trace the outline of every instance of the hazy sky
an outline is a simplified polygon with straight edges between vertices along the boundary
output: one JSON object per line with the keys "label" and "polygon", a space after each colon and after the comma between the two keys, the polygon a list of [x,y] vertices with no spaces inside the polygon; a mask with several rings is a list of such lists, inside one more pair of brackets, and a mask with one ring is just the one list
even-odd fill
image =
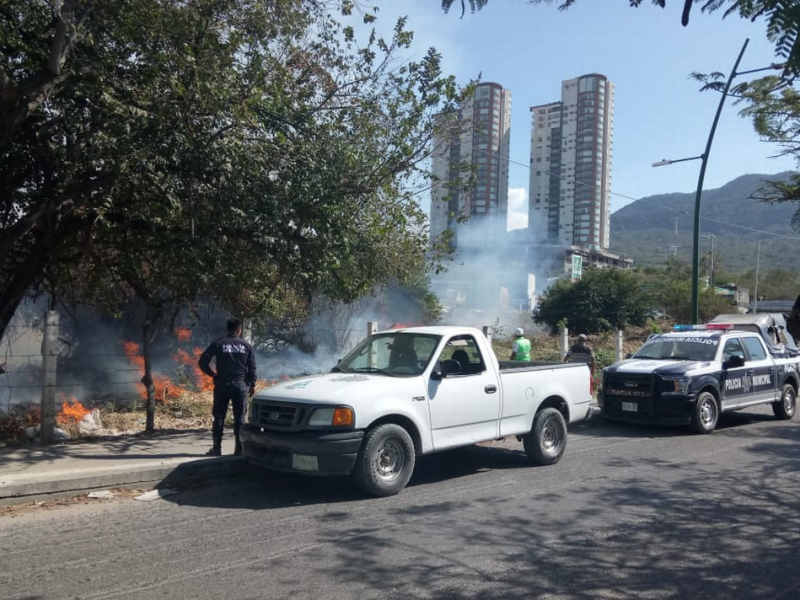
{"label": "hazy sky", "polygon": [[[414,53],[419,58],[430,45],[442,53],[445,72],[455,74],[462,85],[472,78],[497,82],[512,92],[512,105],[509,195],[511,229],[526,225],[530,151],[530,107],[560,100],[561,81],[594,72],[606,75],[616,86],[612,167],[611,208],[613,212],[635,199],[662,193],[695,191],[701,162],[697,160],[652,169],[655,160],[694,157],[703,152],[720,96],[714,92],[699,92],[700,85],[688,77],[693,72],[722,72],[727,77],[746,38],[751,39],[738,71],[765,67],[778,60],[766,38],[764,20],[753,23],[733,15],[723,19],[721,11],[703,15],[695,5],[688,28],[680,26],[681,1],[668,0],[665,10],[646,2],[638,8],[629,8],[627,0],[578,0],[570,10],[558,11],[558,3],[531,5],[521,0],[491,0],[483,10],[461,16],[460,3],[445,16],[438,0],[386,0],[369,3],[378,4],[381,27],[393,24],[396,16],[408,15],[407,28],[415,32]],[[745,173],[774,173],[797,168],[789,158],[772,158],[778,147],[760,141],[749,121],[740,117],[733,98],[728,98],[712,145],[703,188],[716,188]],[[746,80],[744,75],[735,79],[735,83]]]}

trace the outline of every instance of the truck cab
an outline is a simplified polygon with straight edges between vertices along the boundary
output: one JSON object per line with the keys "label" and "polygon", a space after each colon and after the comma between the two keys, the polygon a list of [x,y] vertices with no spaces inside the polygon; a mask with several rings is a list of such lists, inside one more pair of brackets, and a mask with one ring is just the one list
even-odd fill
{"label": "truck cab", "polygon": [[558,462],[566,449],[567,424],[587,418],[591,397],[589,372],[586,365],[563,363],[499,363],[485,334],[475,328],[439,326],[409,328],[380,332],[365,339],[333,367],[330,373],[279,383],[258,393],[250,403],[246,424],[242,427],[243,456],[266,468],[318,475],[351,475],[362,489],[375,496],[398,493],[410,479],[417,456],[511,436],[518,436],[533,463],[547,466]]}
{"label": "truck cab", "polygon": [[716,323],[705,326],[676,326],[676,331],[651,336],[643,346],[628,359],[616,363],[604,369],[597,401],[605,418],[630,422],[690,425],[699,433],[710,433],[715,429],[720,413],[762,404],[771,404],[775,415],[782,419],[791,419],[795,412],[800,358],[782,354],[774,355],[760,333],[733,328],[732,324]]}

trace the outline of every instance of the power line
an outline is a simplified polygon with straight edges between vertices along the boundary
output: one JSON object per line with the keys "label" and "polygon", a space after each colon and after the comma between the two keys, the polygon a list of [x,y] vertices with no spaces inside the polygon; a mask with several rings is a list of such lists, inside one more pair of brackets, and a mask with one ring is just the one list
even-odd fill
{"label": "power line", "polygon": [[[730,227],[737,228],[747,231],[797,241],[800,236],[790,236],[773,232],[753,228],[708,217],[700,216],[701,220],[711,222]],[[679,214],[690,216],[688,211],[666,206],[640,199],[608,189],[607,193],[614,196],[636,202],[640,202],[646,205],[659,208]],[[583,182],[574,178],[555,173],[546,169],[541,170],[548,175],[556,177],[563,181],[572,183],[576,185],[602,190],[602,187],[595,184]],[[490,156],[502,159],[498,154],[466,144],[462,143],[465,147],[471,148],[472,150],[485,153]],[[508,163],[527,168],[530,172],[532,166],[508,158],[505,159]]]}

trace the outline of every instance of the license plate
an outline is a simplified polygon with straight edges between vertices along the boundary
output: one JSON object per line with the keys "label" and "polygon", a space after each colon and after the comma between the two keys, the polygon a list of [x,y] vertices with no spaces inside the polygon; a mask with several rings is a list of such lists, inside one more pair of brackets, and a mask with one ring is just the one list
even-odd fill
{"label": "license plate", "polygon": [[296,470],[307,471],[318,471],[318,460],[316,456],[293,454],[292,457],[292,468]]}
{"label": "license plate", "polygon": [[621,406],[622,411],[632,412],[636,412],[638,411],[638,407],[637,403],[631,402],[623,402],[622,401]]}

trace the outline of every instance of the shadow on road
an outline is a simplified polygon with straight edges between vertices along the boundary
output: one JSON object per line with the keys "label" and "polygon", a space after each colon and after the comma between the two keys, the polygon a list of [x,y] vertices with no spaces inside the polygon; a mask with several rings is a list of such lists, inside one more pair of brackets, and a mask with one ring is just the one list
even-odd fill
{"label": "shadow on road", "polygon": [[[213,481],[200,479],[187,484],[185,477],[166,478],[159,484],[158,488],[171,488],[180,490],[180,494],[164,497],[168,501],[176,504],[230,509],[263,510],[313,504],[329,504],[376,500],[359,490],[350,477],[319,477],[271,471],[252,464],[240,465],[227,476]],[[523,450],[499,446],[472,446],[418,458],[408,488],[423,486],[470,476],[483,471],[498,470],[530,469],[531,465]]]}
{"label": "shadow on road", "polygon": [[[570,426],[570,432],[593,437],[666,438],[702,435],[695,433],[689,425],[660,425],[632,423],[607,419],[598,414],[589,421],[575,424]],[[719,418],[716,431],[727,431],[759,423],[772,422],[776,420],[770,408],[759,407],[751,410],[723,413]]]}

